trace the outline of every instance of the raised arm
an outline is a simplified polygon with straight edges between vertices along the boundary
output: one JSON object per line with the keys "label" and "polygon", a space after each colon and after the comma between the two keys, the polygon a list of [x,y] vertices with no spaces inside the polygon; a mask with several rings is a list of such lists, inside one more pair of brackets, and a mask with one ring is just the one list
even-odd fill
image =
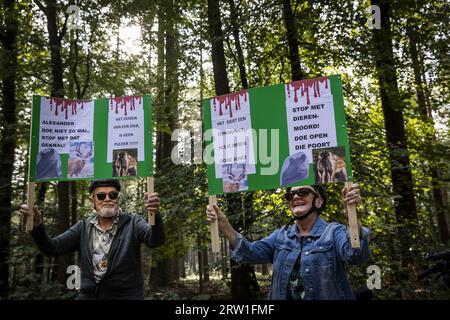
{"label": "raised arm", "polygon": [[[80,250],[79,249],[82,226],[82,222],[81,221],[76,224],[63,233],[54,238],[49,237],[42,223],[41,213],[35,205],[33,209],[34,213],[34,227],[31,233],[35,243],[40,251],[47,256],[57,256],[66,254]],[[29,209],[27,205],[23,204],[20,210],[21,214],[26,218],[29,214]]]}
{"label": "raised arm", "polygon": [[139,216],[136,216],[136,220],[135,222],[138,235],[140,241],[145,244],[149,247],[152,248],[160,246],[165,242],[165,230],[163,221],[160,213],[156,213],[155,218],[155,226],[150,226],[145,219]]}
{"label": "raised arm", "polygon": [[223,233],[233,248],[232,257],[237,263],[251,263],[255,264],[260,263],[267,263],[272,262],[273,258],[275,240],[278,233],[276,231],[269,236],[259,241],[250,242],[241,234],[236,231],[231,225],[225,215],[216,204],[207,206],[207,218],[210,223],[217,219],[220,231]]}

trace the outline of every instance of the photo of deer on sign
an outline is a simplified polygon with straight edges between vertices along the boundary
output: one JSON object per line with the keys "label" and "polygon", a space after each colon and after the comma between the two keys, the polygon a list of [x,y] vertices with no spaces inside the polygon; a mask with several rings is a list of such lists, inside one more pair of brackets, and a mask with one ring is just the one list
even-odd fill
{"label": "photo of deer on sign", "polygon": [[93,141],[84,141],[80,142],[74,142],[70,143],[70,147],[69,151],[70,155],[68,162],[68,173],[69,177],[74,178],[92,178],[94,170],[93,169],[94,158],[93,156],[94,152],[93,147]]}
{"label": "photo of deer on sign", "polygon": [[137,176],[138,170],[137,149],[122,149],[118,150],[113,150],[113,177],[120,176]]}

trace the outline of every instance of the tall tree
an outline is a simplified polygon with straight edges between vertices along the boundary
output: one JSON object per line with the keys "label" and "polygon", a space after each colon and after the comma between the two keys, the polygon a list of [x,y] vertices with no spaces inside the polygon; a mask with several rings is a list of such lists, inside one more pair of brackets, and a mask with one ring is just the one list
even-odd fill
{"label": "tall tree", "polygon": [[[225,56],[223,42],[224,37],[222,29],[220,9],[218,0],[208,0],[208,27],[211,46],[211,51],[213,67],[214,80],[216,95],[222,95],[230,93],[230,88],[227,73]],[[259,292],[259,287],[255,275],[253,266],[244,264],[236,265],[231,259],[231,294],[233,299],[247,299],[254,298]],[[241,199],[239,196],[231,195],[227,195],[227,202],[228,212],[240,212],[242,208]]]}
{"label": "tall tree", "polygon": [[[157,90],[156,109],[159,110],[157,117],[157,127],[159,131],[157,138],[157,152],[156,157],[157,169],[157,174],[162,175],[164,171],[169,171],[171,167],[171,154],[174,144],[170,136],[177,126],[179,91],[179,36],[177,28],[177,24],[179,20],[179,5],[174,0],[168,1],[158,1],[158,8],[157,15],[158,19],[157,46],[158,61],[157,70],[157,77],[163,82],[157,84]],[[178,280],[180,276],[179,267],[179,257],[175,256],[169,257],[165,256],[152,266],[151,275],[151,283],[155,286],[167,287],[171,282]],[[182,234],[179,228],[178,216],[171,216],[166,222],[167,233],[173,235],[167,239],[165,245],[158,250],[164,251],[166,247],[173,246],[174,242],[181,242]],[[160,183],[157,178],[156,190],[162,190]]]}
{"label": "tall tree", "polygon": [[[434,148],[436,140],[436,136],[434,128],[434,122],[430,108],[427,108],[427,103],[424,88],[425,84],[423,82],[424,75],[422,71],[421,62],[419,62],[424,60],[419,58],[420,53],[418,49],[420,42],[418,31],[414,27],[409,19],[406,29],[409,42],[409,50],[414,76],[414,86],[416,91],[417,101],[422,120],[426,124],[431,128],[425,131],[425,141],[434,142],[429,144]],[[438,164],[434,161],[431,161],[430,168],[431,184],[434,201],[436,215],[438,224],[439,238],[443,244],[447,244],[449,237],[449,230],[447,218],[449,207],[446,197],[447,192],[446,189],[442,183],[442,179]]]}
{"label": "tall tree", "polygon": [[0,154],[2,155],[0,161],[0,297],[6,298],[8,293],[9,285],[9,264],[10,238],[11,203],[12,197],[12,187],[11,183],[14,166],[14,160],[16,144],[16,127],[17,123],[16,114],[16,107],[17,103],[16,94],[16,78],[18,62],[17,36],[19,27],[19,12],[18,8],[19,4],[13,0],[5,0],[0,7],[0,41],[2,45],[2,64],[1,68],[3,71],[1,78],[2,84],[2,101],[0,117]]}
{"label": "tall tree", "polygon": [[[386,134],[386,141],[388,146],[393,190],[395,197],[395,210],[397,222],[399,225],[399,236],[402,253],[407,254],[414,243],[411,234],[417,234],[417,213],[413,187],[409,155],[405,130],[405,126],[403,112],[403,103],[400,96],[396,71],[396,67],[393,50],[393,43],[391,27],[391,16],[392,12],[390,2],[385,0],[376,0],[371,3],[379,6],[381,18],[381,29],[373,29],[372,42],[373,57],[376,63],[376,75],[378,80]],[[402,259],[402,264],[405,266],[409,259]]]}
{"label": "tall tree", "polygon": [[234,2],[234,0],[228,0],[230,7],[230,21],[234,40],[236,53],[237,57],[236,62],[238,65],[241,83],[243,89],[248,89],[248,82],[243,51],[242,48],[239,34],[240,34],[238,19],[239,15],[238,11]]}
{"label": "tall tree", "polygon": [[296,20],[295,17],[290,0],[282,0],[283,10],[283,16],[285,24],[286,32],[286,36],[288,45],[289,53],[289,58],[291,65],[291,70],[292,80],[300,80],[305,77],[305,74],[302,72],[301,67],[299,54],[298,39]]}
{"label": "tall tree", "polygon": [[[51,60],[52,82],[51,96],[55,97],[64,98],[65,94],[64,85],[64,71],[61,53],[61,47],[62,40],[67,30],[67,24],[68,16],[66,16],[64,23],[60,31],[58,29],[57,19],[58,5],[57,0],[46,0],[46,7],[39,0],[35,0],[35,2],[47,18],[47,28],[49,39],[49,45]],[[70,227],[70,186],[69,182],[58,182],[58,211],[57,232],[62,233]],[[67,276],[66,271],[68,265],[70,265],[72,260],[71,255],[58,257],[58,272],[57,276],[58,282],[65,285]]]}

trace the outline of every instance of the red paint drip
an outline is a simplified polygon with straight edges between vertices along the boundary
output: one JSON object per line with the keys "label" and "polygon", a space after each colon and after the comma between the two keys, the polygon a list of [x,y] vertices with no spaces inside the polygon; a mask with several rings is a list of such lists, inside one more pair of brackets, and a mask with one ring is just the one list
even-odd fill
{"label": "red paint drip", "polygon": [[53,101],[55,104],[55,116],[58,116],[59,112],[64,113],[65,117],[65,119],[68,119],[69,115],[69,106],[71,109],[71,115],[76,115],[77,111],[78,105],[80,105],[82,110],[84,107],[84,103],[92,100],[70,100],[53,97],[50,97],[50,110],[53,111]]}
{"label": "red paint drip", "polygon": [[294,90],[294,102],[297,103],[298,101],[297,90],[301,89],[300,90],[300,93],[302,97],[306,94],[306,98],[308,106],[310,103],[309,88],[312,87],[313,89],[314,97],[320,97],[320,88],[319,84],[325,82],[325,88],[328,89],[328,77],[321,77],[317,78],[304,80],[293,81],[288,84],[287,83],[288,95],[289,99],[290,97],[290,88],[288,87],[292,86]]}
{"label": "red paint drip", "polygon": [[223,103],[225,110],[229,110],[230,118],[234,117],[233,116],[232,103],[234,100],[235,104],[235,110],[241,110],[240,99],[239,97],[242,96],[244,97],[244,101],[247,101],[247,94],[248,94],[247,90],[243,90],[238,92],[220,96],[216,97],[213,97],[213,107],[215,112],[216,110],[216,99],[219,105],[219,115],[221,116],[223,115],[222,106]]}
{"label": "red paint drip", "polygon": [[124,116],[127,116],[128,112],[128,108],[129,106],[129,111],[135,110],[136,109],[135,104],[136,99],[137,99],[139,104],[143,103],[142,102],[142,96],[125,96],[127,97],[122,97],[110,98],[110,110],[113,110],[115,103],[115,114],[119,113],[119,104],[120,106],[120,110],[124,110]]}

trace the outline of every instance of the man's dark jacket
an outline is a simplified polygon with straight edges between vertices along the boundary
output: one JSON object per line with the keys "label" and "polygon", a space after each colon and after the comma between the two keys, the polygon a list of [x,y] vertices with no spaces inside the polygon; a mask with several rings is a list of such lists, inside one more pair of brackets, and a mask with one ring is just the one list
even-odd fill
{"label": "man's dark jacket", "polygon": [[160,213],[156,214],[156,224],[151,227],[141,216],[122,213],[119,216],[118,228],[110,248],[107,271],[99,282],[96,282],[93,271],[92,252],[92,230],[93,226],[91,222],[95,215],[80,221],[65,232],[53,239],[49,238],[42,224],[33,229],[31,234],[38,248],[47,256],[57,256],[79,251],[79,257],[81,273],[80,299],[143,299],[143,274],[141,268],[141,260],[140,245],[144,242],[148,247],[153,248],[162,245],[165,240],[165,234],[163,222]]}

